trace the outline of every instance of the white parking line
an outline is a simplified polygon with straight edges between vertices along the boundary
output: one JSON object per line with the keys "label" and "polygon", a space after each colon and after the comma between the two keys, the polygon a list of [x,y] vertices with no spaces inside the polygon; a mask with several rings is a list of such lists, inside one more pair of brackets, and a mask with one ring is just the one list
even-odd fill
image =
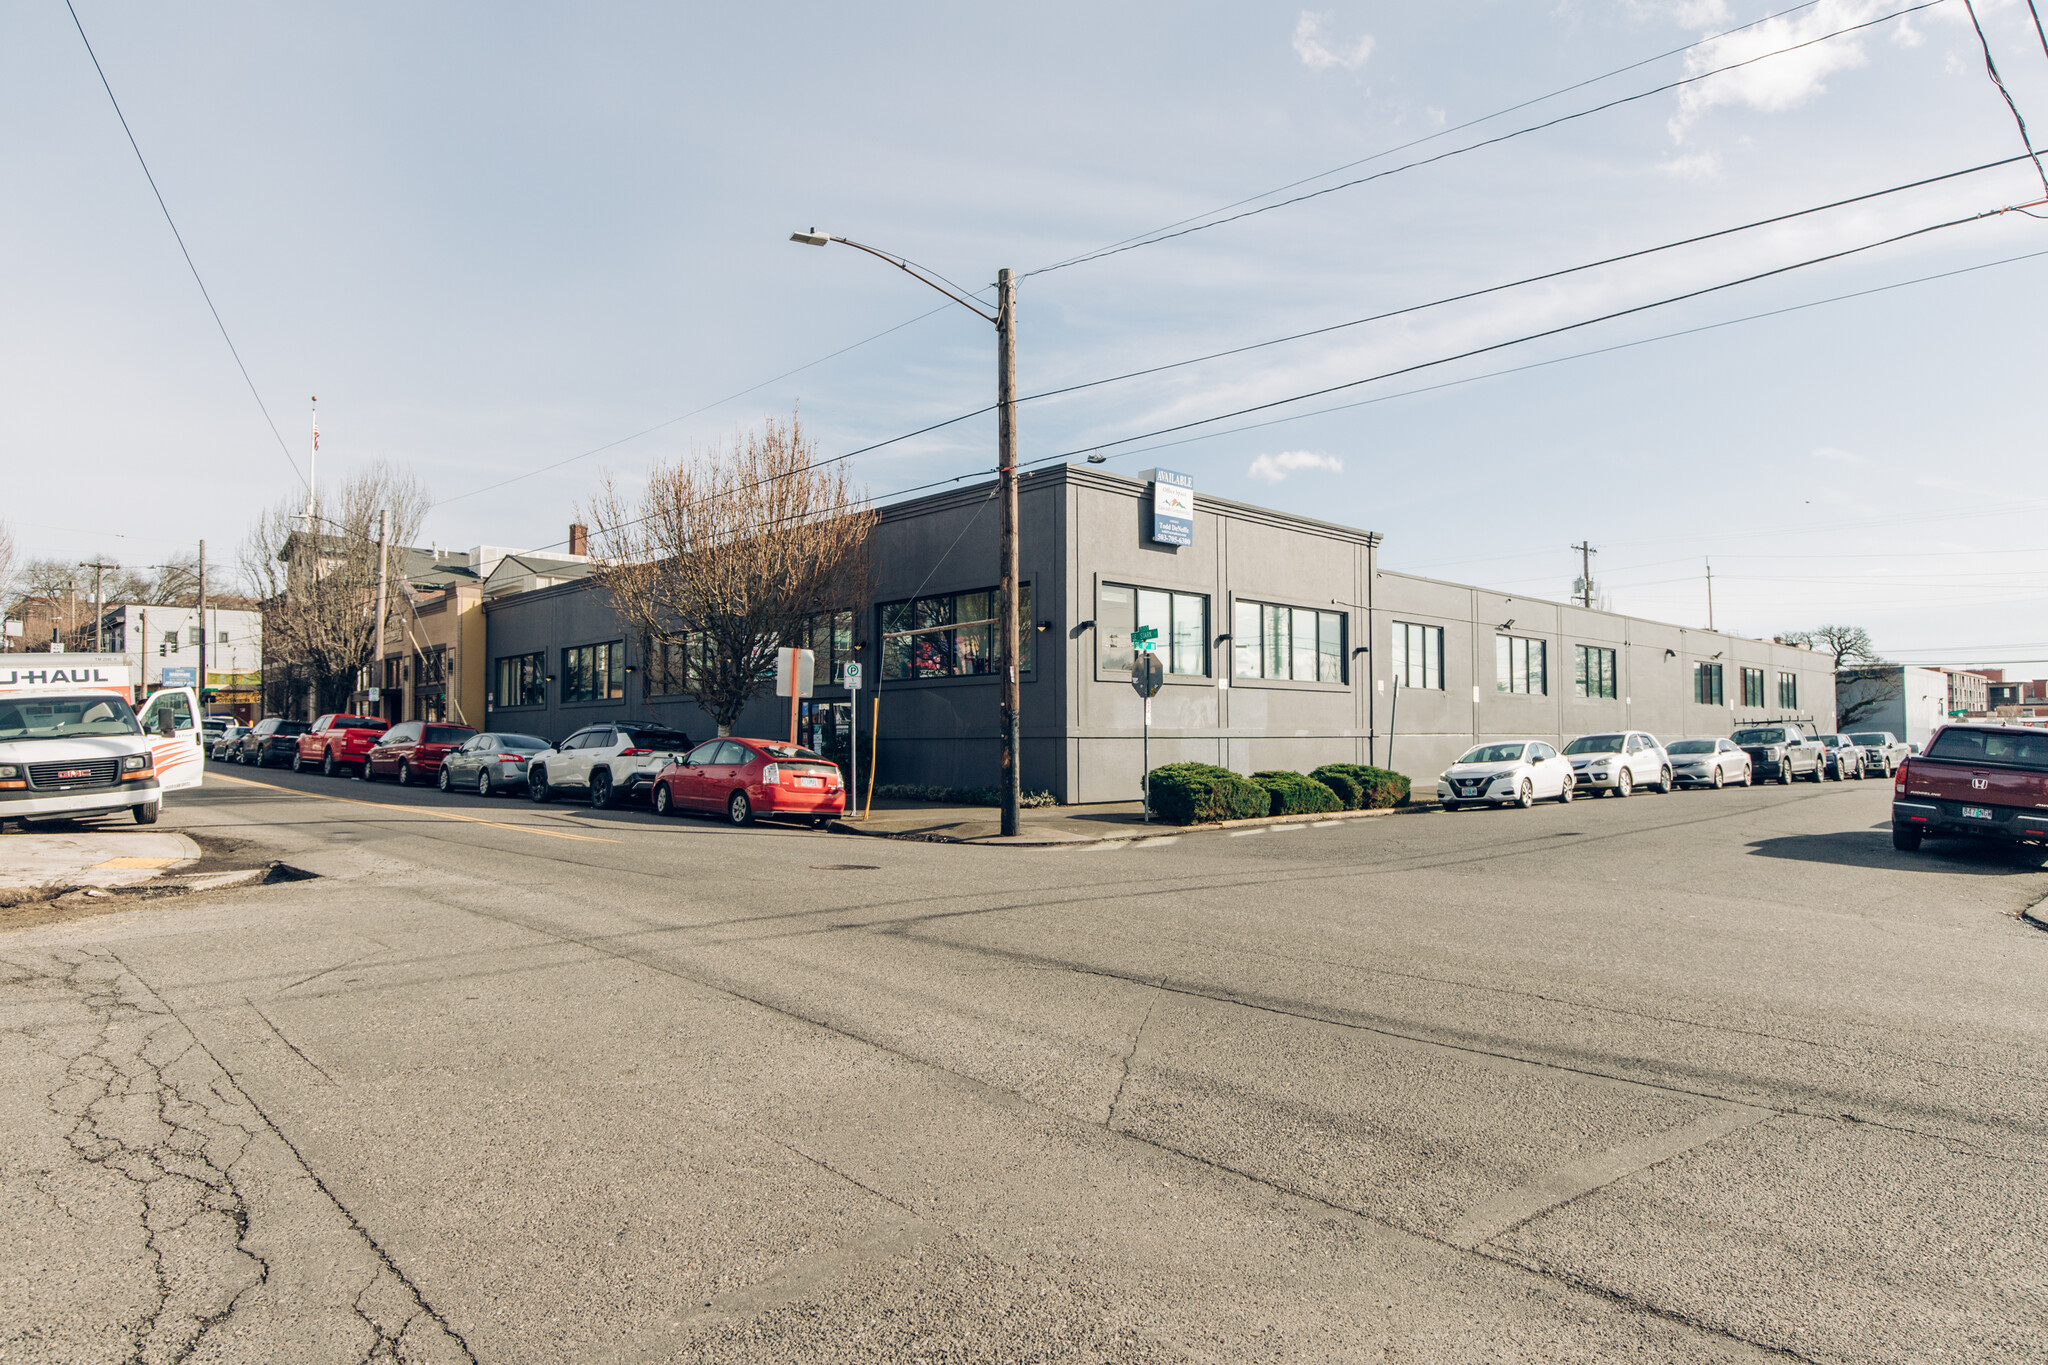
{"label": "white parking line", "polygon": [[1228,837],[1243,837],[1266,834],[1271,831],[1267,826],[1258,828],[1226,832]]}
{"label": "white parking line", "polygon": [[1272,827],[1273,832],[1298,832],[1306,827],[1295,823],[1295,825],[1283,825]]}
{"label": "white parking line", "polygon": [[1152,847],[1168,845],[1178,842],[1180,836],[1149,837],[1139,840],[1127,841],[1134,847]]}

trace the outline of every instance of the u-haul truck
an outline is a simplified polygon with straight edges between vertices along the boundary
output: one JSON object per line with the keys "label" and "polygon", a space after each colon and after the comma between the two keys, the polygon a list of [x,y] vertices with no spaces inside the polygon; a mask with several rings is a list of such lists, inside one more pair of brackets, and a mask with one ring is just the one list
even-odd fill
{"label": "u-haul truck", "polygon": [[138,824],[156,823],[164,792],[198,786],[203,778],[202,734],[195,688],[170,688],[155,693],[138,709],[132,705],[131,668],[120,654],[0,654],[0,821],[66,818],[130,811]]}

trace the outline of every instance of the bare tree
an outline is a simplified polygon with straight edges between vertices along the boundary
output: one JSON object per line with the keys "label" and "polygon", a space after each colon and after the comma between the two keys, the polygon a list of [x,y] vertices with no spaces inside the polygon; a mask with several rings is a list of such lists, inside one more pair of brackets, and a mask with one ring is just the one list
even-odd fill
{"label": "bare tree", "polygon": [[1895,668],[1852,669],[1841,670],[1837,679],[1838,696],[1845,687],[1858,693],[1852,700],[1838,708],[1837,729],[1846,730],[1886,707],[1903,694],[1903,670]]}
{"label": "bare tree", "polygon": [[1847,663],[1879,663],[1883,661],[1865,628],[1845,625],[1824,625],[1814,630],[1786,632],[1782,637],[1787,643],[1809,646],[1817,651],[1831,654],[1834,667],[1839,670]]}
{"label": "bare tree", "polygon": [[0,522],[0,604],[10,603],[12,599],[16,566],[16,547],[11,530],[4,522]]}
{"label": "bare tree", "polygon": [[870,546],[876,518],[863,492],[853,488],[844,466],[819,467],[814,446],[794,415],[786,426],[769,419],[760,431],[653,471],[644,490],[628,494],[608,474],[590,515],[596,529],[594,576],[621,620],[670,660],[674,683],[708,712],[724,736],[772,674],[776,647],[802,641],[813,616],[865,606],[871,582]]}
{"label": "bare tree", "polygon": [[316,506],[309,532],[302,502],[291,497],[263,512],[245,540],[240,555],[242,576],[261,602],[267,709],[288,714],[306,699],[319,711],[344,707],[374,649],[380,512],[388,509],[394,549],[416,536],[428,505],[427,492],[412,473],[379,462],[347,478]]}

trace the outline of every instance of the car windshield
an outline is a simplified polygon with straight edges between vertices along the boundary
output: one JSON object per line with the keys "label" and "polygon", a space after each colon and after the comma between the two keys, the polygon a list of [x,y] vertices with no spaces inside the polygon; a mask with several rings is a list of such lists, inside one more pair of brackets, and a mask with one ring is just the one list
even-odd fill
{"label": "car windshield", "polygon": [[1784,743],[1786,738],[1784,729],[1774,728],[1747,729],[1736,732],[1733,736],[1734,742],[1740,745],[1768,745]]}
{"label": "car windshield", "polygon": [[307,733],[310,729],[310,722],[291,720],[282,720],[277,722],[274,729],[271,733],[281,735],[291,735]]}
{"label": "car windshield", "polygon": [[460,744],[469,738],[474,732],[466,727],[435,725],[428,725],[425,730],[422,742],[430,744]]}
{"label": "car windshield", "polygon": [[688,736],[679,732],[663,729],[637,728],[629,731],[622,731],[622,737],[630,738],[633,747],[681,751],[691,747],[692,742]]}
{"label": "car windshield", "polygon": [[1525,746],[1521,743],[1481,745],[1470,749],[1456,761],[1461,764],[1487,764],[1519,762],[1523,758]]}
{"label": "car windshield", "polygon": [[1825,734],[1817,737],[1819,742],[1829,747],[1841,747],[1845,741],[1843,736],[1836,734]]}
{"label": "car windshield", "polygon": [[1621,751],[1624,739],[1621,733],[1583,736],[1571,742],[1563,751],[1567,755],[1614,753]]}
{"label": "car windshield", "polygon": [[515,734],[498,734],[494,737],[502,748],[511,750],[538,751],[550,747],[547,741],[534,736]]}
{"label": "car windshield", "polygon": [[1684,740],[1670,744],[1665,751],[1673,755],[1702,754],[1715,752],[1716,740]]}
{"label": "car windshield", "polygon": [[141,733],[134,712],[125,700],[109,695],[9,699],[0,702],[0,741],[58,739],[135,735]]}
{"label": "car windshield", "polygon": [[1852,742],[1861,745],[1869,745],[1875,747],[1883,747],[1886,743],[1886,736],[1880,732],[1850,734],[1849,738]]}
{"label": "car windshield", "polygon": [[2002,764],[2048,771],[2048,733],[2015,734],[1996,730],[1952,727],[1942,730],[1925,749],[1927,757]]}
{"label": "car windshield", "polygon": [[332,722],[330,729],[361,729],[382,730],[387,728],[387,722],[378,719],[351,717],[341,717]]}

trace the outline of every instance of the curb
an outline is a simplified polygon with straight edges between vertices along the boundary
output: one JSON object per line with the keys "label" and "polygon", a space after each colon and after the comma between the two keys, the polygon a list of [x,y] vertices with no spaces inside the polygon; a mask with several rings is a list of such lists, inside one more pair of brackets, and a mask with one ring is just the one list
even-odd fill
{"label": "curb", "polygon": [[941,843],[987,847],[1042,848],[1080,847],[1111,842],[1134,842],[1214,831],[1231,831],[1287,825],[1311,824],[1421,813],[1437,809],[1437,802],[1431,801],[1395,807],[1366,810],[1273,816],[1179,826],[1169,825],[1138,826],[1089,836],[1061,838],[1034,838],[1028,835],[959,837],[935,832],[895,832],[879,829],[867,829],[843,820],[831,822],[827,828],[835,833],[913,842]]}

